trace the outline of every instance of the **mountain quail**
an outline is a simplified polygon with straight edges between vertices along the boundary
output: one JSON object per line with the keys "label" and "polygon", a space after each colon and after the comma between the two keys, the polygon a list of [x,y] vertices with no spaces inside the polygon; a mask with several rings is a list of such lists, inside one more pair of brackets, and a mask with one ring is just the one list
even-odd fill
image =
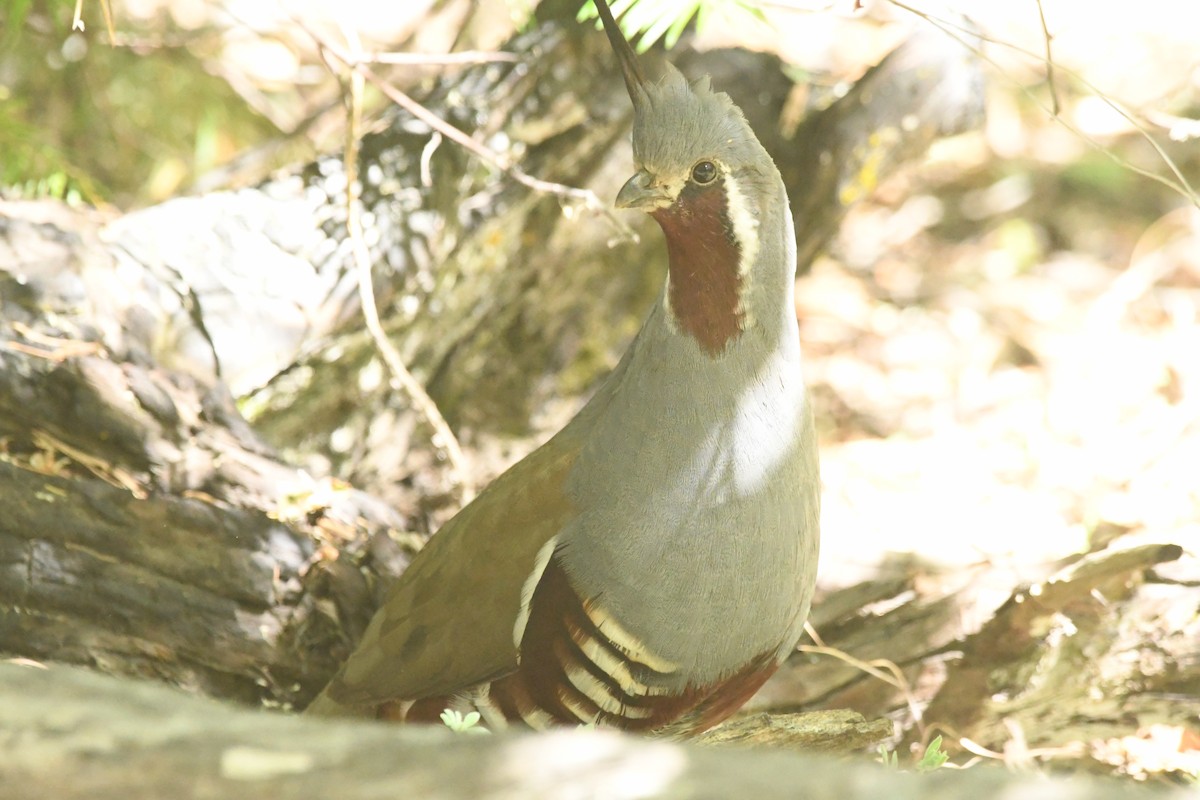
{"label": "mountain quail", "polygon": [[620,363],[578,415],[551,440],[503,474],[441,529],[417,555],[374,617],[356,650],[309,709],[314,713],[369,715],[411,721],[434,721],[445,708],[478,712],[489,727],[593,723],[663,735],[690,736],[722,720],[743,704],[795,648],[810,607],[818,555],[819,477],[814,425],[804,385],[794,305],[795,239],[789,203],[779,171],[727,95],[712,91],[706,78],[692,85],[670,65],[660,82],[648,82],[604,0],[596,4],[635,109],[632,139],[636,171],[616,196],[616,206],[647,212],[665,235],[669,265],[664,290]]}

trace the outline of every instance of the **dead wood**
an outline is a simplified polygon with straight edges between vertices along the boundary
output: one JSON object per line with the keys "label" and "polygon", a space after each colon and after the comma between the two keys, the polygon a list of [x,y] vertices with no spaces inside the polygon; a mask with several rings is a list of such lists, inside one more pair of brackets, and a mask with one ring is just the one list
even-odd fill
{"label": "dead wood", "polygon": [[1184,796],[1185,792],[1157,792],[1109,780],[1057,779],[985,768],[917,776],[867,763],[801,756],[791,753],[652,741],[599,730],[565,730],[536,735],[459,736],[444,729],[327,720],[241,709],[145,682],[132,682],[65,667],[45,669],[0,664],[0,783],[11,800],[87,798],[93,800],[177,797],[264,798],[345,798],[410,797],[483,800],[586,797],[629,798],[806,798],[810,800],[996,798],[1108,800]]}

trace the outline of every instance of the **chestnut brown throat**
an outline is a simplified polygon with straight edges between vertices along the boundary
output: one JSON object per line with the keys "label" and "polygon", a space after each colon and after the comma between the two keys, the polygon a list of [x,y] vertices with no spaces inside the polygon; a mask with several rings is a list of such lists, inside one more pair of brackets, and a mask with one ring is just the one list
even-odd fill
{"label": "chestnut brown throat", "polygon": [[742,300],[743,280],[742,253],[730,214],[726,177],[705,185],[686,184],[672,205],[651,212],[665,235],[669,259],[667,304],[675,323],[710,356],[716,356],[745,329],[746,316]]}

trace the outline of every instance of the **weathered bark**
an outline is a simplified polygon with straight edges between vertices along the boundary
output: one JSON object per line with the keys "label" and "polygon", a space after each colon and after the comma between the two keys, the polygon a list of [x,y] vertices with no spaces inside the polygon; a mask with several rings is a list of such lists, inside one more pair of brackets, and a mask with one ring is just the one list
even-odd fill
{"label": "weathered bark", "polygon": [[704,744],[785,748],[809,752],[840,753],[862,752],[886,742],[893,737],[892,723],[884,719],[865,720],[860,714],[844,710],[833,710],[798,714],[776,713],[743,714],[703,733],[696,740]]}
{"label": "weathered bark", "polygon": [[976,798],[1126,800],[1188,796],[1185,791],[1157,791],[1109,780],[1057,779],[985,768],[917,776],[867,763],[808,758],[784,752],[654,742],[605,731],[568,730],[536,735],[459,736],[445,730],[310,718],[234,708],[144,683],[132,683],[61,667],[46,670],[0,664],[0,783],[11,800],[87,798],[93,800],[183,797],[255,798],[346,798],[407,797],[484,800],[507,798],[795,798],[841,800]]}
{"label": "weathered bark", "polygon": [[[798,652],[748,705],[747,709],[796,710],[815,707],[849,708],[870,715],[916,701],[923,722],[906,730],[905,743],[917,742],[931,725],[954,740],[962,736],[1018,762],[1023,756],[1007,747],[1018,734],[1024,748],[1049,750],[1042,758],[1103,771],[1127,766],[1117,761],[1100,762],[1106,740],[1134,736],[1158,724],[1189,728],[1200,708],[1200,563],[1176,544],[1117,543],[1051,568],[1043,576],[1013,576],[1004,565],[981,565],[960,575],[939,575],[936,570],[913,563],[909,580],[891,579],[854,586],[817,601],[811,621],[830,647],[851,655],[858,663]],[[877,659],[894,663],[911,689],[911,695],[865,671],[860,663]],[[921,584],[945,584],[940,592],[921,588]],[[1007,599],[991,599],[1010,587]]]}
{"label": "weathered bark", "polygon": [[[14,206],[0,209],[4,269],[0,269],[0,410],[0,641],[0,652],[91,665],[108,672],[153,676],[223,697],[281,702],[336,665],[336,657],[310,640],[330,614],[313,614],[312,582],[300,583],[310,562],[324,548],[348,540],[387,559],[396,550],[385,533],[402,528],[402,519],[386,505],[362,493],[311,478],[283,462],[249,430],[219,382],[207,386],[184,373],[159,366],[138,330],[105,313],[114,287],[112,261],[84,220],[35,219],[46,208]],[[355,587],[359,571],[345,568],[340,587]],[[369,598],[355,597],[349,607],[365,609],[370,606]]]}

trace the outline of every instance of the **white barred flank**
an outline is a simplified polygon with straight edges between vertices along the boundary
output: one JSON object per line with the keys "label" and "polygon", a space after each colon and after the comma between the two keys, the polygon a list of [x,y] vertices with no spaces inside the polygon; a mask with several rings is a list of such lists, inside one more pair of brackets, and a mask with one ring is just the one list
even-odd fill
{"label": "white barred flank", "polygon": [[531,702],[527,701],[517,700],[515,703],[518,713],[527,726],[535,730],[546,730],[555,724],[554,718],[550,714],[535,706]]}
{"label": "white barred flank", "polygon": [[534,568],[523,584],[520,596],[520,605],[513,629],[513,641],[518,653],[518,659],[520,652],[520,645],[530,616],[533,594],[554,552],[557,542],[557,537],[551,537],[538,551],[535,558]]}
{"label": "white barred flank", "polygon": [[622,687],[627,695],[636,696],[666,695],[671,691],[665,687],[651,686],[634,677],[628,665],[586,633],[572,629],[571,636],[586,658],[590,661]]}
{"label": "white barred flank", "polygon": [[585,606],[584,611],[596,627],[616,649],[626,654],[630,659],[646,666],[656,672],[667,674],[679,670],[679,665],[654,654],[636,637],[625,629],[616,619],[597,607],[589,608]]}
{"label": "white barred flank", "polygon": [[650,708],[643,708],[625,705],[606,683],[599,680],[586,670],[577,666],[571,666],[566,669],[567,680],[582,694],[594,703],[600,710],[622,717],[637,719],[649,718],[654,711]]}

